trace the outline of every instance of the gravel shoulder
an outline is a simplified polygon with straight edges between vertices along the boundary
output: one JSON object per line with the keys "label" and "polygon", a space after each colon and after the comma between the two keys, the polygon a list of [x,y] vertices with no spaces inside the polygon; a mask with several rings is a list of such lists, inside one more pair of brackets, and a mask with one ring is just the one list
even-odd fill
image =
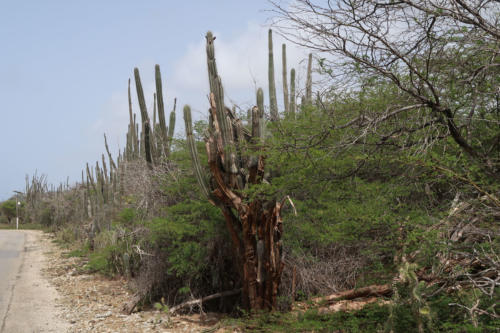
{"label": "gravel shoulder", "polygon": [[171,317],[157,310],[146,310],[128,315],[122,313],[123,306],[133,297],[133,293],[127,288],[127,281],[123,278],[110,278],[97,274],[82,274],[80,268],[86,264],[85,259],[77,257],[67,257],[67,251],[63,250],[53,242],[53,236],[49,234],[43,234],[41,238],[44,244],[47,244],[48,259],[46,267],[41,271],[46,279],[53,285],[60,295],[56,302],[59,310],[59,315],[70,325],[65,332],[218,332],[228,332],[223,329],[218,329],[218,323],[220,319],[220,315],[208,313],[203,315],[195,314],[187,316],[175,316]]}
{"label": "gravel shoulder", "polygon": [[220,315],[208,313],[201,315],[197,314],[171,317],[162,312],[152,309],[127,315],[122,313],[123,306],[134,296],[127,288],[127,281],[123,278],[110,278],[97,274],[83,274],[81,269],[86,263],[84,258],[68,257],[67,252],[53,242],[53,235],[34,230],[8,231],[23,234],[25,238],[24,249],[21,254],[19,269],[14,281],[4,323],[0,323],[0,333],[51,332],[199,332],[228,332],[227,329],[219,328]]}

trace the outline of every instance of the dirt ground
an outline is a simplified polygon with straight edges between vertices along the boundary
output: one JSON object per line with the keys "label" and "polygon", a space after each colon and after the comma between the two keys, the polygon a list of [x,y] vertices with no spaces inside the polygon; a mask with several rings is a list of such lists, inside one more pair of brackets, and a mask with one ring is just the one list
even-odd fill
{"label": "dirt ground", "polygon": [[46,264],[41,273],[58,292],[60,296],[54,301],[57,308],[57,317],[69,325],[66,332],[220,332],[229,332],[219,328],[220,317],[216,314],[180,316],[169,316],[157,310],[142,311],[128,315],[122,313],[123,306],[131,299],[132,295],[127,289],[127,282],[121,278],[110,279],[97,274],[80,274],[78,268],[85,264],[84,259],[64,256],[65,252],[52,242],[53,238],[50,234],[39,233],[40,241],[46,257]]}

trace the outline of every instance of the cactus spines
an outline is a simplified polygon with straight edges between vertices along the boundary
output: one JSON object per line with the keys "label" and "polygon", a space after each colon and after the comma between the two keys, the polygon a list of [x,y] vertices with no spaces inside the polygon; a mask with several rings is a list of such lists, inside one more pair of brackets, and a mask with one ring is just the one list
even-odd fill
{"label": "cactus spines", "polygon": [[278,109],[276,95],[276,91],[274,73],[274,65],[273,48],[272,35],[272,31],[273,30],[269,29],[268,34],[268,54],[269,58],[268,63],[268,78],[269,92],[270,108],[271,121],[275,121],[278,120]]}
{"label": "cactus spines", "polygon": [[290,74],[290,115],[293,120],[295,118],[296,104],[296,99],[295,80],[295,70],[296,69],[292,68]]}
{"label": "cactus spines", "polygon": [[282,44],[282,69],[283,91],[284,101],[285,115],[287,115],[288,117],[289,111],[289,102],[288,83],[287,74],[286,53],[286,44]]}
{"label": "cactus spines", "polygon": [[305,102],[308,104],[312,104],[312,54],[310,53],[308,57],[307,75],[306,84],[306,91]]}
{"label": "cactus spines", "polygon": [[149,122],[149,117],[147,111],[145,99],[138,68],[136,67],[134,70],[134,75],[136,86],[137,95],[141,113],[141,117],[143,125],[144,145],[145,154],[144,155],[147,163],[151,168],[153,162],[151,152],[152,152],[151,147],[151,130]]}
{"label": "cactus spines", "polygon": [[208,185],[203,172],[198,155],[198,153],[194,139],[193,133],[192,124],[191,110],[189,105],[185,105],[183,110],[184,116],[185,127],[187,142],[189,149],[192,161],[194,171],[199,185],[204,195],[208,198],[210,198],[210,192],[208,188]]}

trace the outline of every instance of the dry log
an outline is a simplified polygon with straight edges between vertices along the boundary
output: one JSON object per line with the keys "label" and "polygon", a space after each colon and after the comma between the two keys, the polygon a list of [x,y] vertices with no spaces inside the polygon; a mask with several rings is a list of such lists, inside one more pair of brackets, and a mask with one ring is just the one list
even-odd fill
{"label": "dry log", "polygon": [[240,293],[242,289],[238,289],[234,290],[226,291],[210,295],[202,298],[190,300],[172,307],[169,311],[170,314],[173,314],[179,310],[186,307],[191,306],[198,304],[201,308],[202,303],[213,299],[230,296],[236,295]]}
{"label": "dry log", "polygon": [[352,311],[358,311],[364,308],[366,305],[378,302],[378,304],[388,304],[391,302],[388,300],[381,300],[376,297],[368,297],[370,298],[365,298],[361,300],[341,300],[331,305],[324,307],[318,309],[318,313],[323,314],[335,313],[336,312],[343,311],[347,312]]}
{"label": "dry log", "polygon": [[314,298],[312,302],[319,303],[327,303],[329,304],[341,300],[351,300],[362,297],[367,297],[388,296],[392,295],[393,289],[388,283],[384,285],[373,285],[357,289],[353,289],[337,293],[322,297]]}
{"label": "dry log", "polygon": [[137,305],[142,299],[142,296],[138,293],[136,293],[130,301],[123,306],[122,312],[125,314],[129,315],[133,312]]}

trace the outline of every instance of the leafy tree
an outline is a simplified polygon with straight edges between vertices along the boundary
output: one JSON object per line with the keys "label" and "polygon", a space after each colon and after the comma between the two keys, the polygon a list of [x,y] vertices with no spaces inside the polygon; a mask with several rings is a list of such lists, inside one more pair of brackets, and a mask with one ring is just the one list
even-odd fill
{"label": "leafy tree", "polygon": [[274,3],[280,19],[277,24],[290,40],[319,52],[321,69],[329,76],[333,85],[345,90],[350,82],[352,91],[362,91],[371,79],[392,86],[401,98],[388,108],[374,112],[369,109],[351,117],[350,125],[363,126],[365,133],[379,132],[378,127],[384,122],[406,120],[406,124],[402,124],[381,136],[379,141],[383,144],[418,131],[421,136],[419,141],[409,141],[409,145],[425,150],[439,140],[450,138],[479,168],[498,179],[500,155],[500,110],[498,86],[500,82],[500,64],[498,54],[500,43],[500,30],[499,26],[500,8],[497,1],[479,0],[468,2],[458,0],[446,1],[409,0],[397,1],[372,1],[350,0],[324,4],[320,1],[300,0],[287,8]]}
{"label": "leafy tree", "polygon": [[16,201],[11,199],[11,200],[4,201],[1,205],[0,208],[4,216],[8,219],[9,223],[10,223],[12,218],[16,217]]}

